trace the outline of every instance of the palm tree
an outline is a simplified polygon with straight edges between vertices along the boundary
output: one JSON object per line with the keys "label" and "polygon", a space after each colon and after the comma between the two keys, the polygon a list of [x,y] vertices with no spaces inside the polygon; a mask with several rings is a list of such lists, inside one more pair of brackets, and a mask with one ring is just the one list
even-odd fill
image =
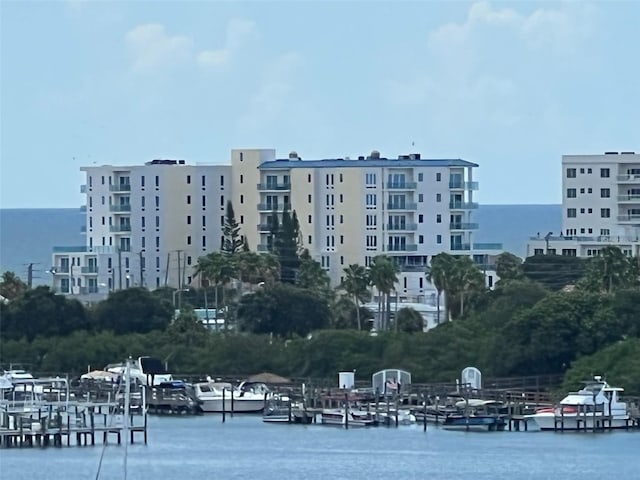
{"label": "palm tree", "polygon": [[[372,259],[369,274],[370,283],[379,291],[378,306],[378,317],[381,321],[381,325],[383,329],[388,328],[389,320],[389,312],[387,306],[389,295],[398,279],[399,267],[392,258],[386,255],[378,255]],[[384,304],[384,308],[380,307]]]}
{"label": "palm tree", "polygon": [[597,256],[589,260],[587,271],[582,282],[583,285],[603,292],[612,293],[615,287],[626,287],[635,285],[638,281],[638,271],[637,264],[623,253],[621,249],[615,246],[607,246],[602,248]]}
{"label": "palm tree", "polygon": [[460,307],[459,315],[461,318],[464,314],[465,298],[480,292],[485,288],[485,279],[483,274],[474,263],[470,257],[466,256],[456,256],[454,262],[453,277],[459,297]]}
{"label": "palm tree", "polygon": [[341,286],[344,291],[352,298],[356,308],[356,313],[358,330],[362,329],[360,314],[360,304],[366,300],[368,293],[369,278],[365,267],[357,264],[352,264],[343,269],[346,277]]}
{"label": "palm tree", "polygon": [[[196,270],[196,275],[200,275],[205,279],[214,284],[215,288],[215,298],[216,312],[215,316],[216,322],[216,331],[218,327],[218,290],[226,284],[233,278],[234,274],[233,262],[231,261],[229,256],[221,252],[212,252],[198,259]],[[222,304],[225,305],[224,288],[222,288]],[[227,319],[225,319],[225,330],[227,326]]]}
{"label": "palm tree", "polygon": [[449,318],[449,310],[446,303],[449,295],[449,278],[451,274],[451,267],[453,260],[453,256],[443,252],[432,257],[430,266],[426,267],[426,279],[436,288],[437,294],[436,300],[437,306],[437,324],[440,324],[440,299],[443,292],[445,293],[445,318]]}

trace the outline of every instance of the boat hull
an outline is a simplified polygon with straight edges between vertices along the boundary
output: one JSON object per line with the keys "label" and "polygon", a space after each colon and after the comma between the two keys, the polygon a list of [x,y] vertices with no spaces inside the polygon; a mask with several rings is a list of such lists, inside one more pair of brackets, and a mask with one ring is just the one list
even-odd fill
{"label": "boat hull", "polygon": [[613,416],[610,421],[608,416],[604,416],[600,414],[592,415],[557,415],[545,412],[527,416],[525,418],[528,422],[532,422],[536,426],[543,431],[571,431],[601,429],[625,429],[631,426],[629,416]]}
{"label": "boat hull", "polygon": [[472,431],[486,432],[495,431],[503,431],[505,428],[505,422],[503,418],[492,416],[485,416],[453,417],[450,416],[445,418],[441,428],[447,430]]}
{"label": "boat hull", "polygon": [[224,398],[224,402],[222,398],[198,398],[202,403],[201,407],[203,412],[208,413],[220,413],[224,412],[233,413],[258,413],[263,411],[264,407],[264,399],[234,399],[232,403],[230,398]]}

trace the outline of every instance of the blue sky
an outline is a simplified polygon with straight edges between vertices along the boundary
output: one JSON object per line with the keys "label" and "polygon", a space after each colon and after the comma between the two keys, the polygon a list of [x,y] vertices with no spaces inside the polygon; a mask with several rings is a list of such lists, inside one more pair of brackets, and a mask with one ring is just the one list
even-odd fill
{"label": "blue sky", "polygon": [[275,147],[280,157],[295,149],[305,159],[364,155],[376,148],[387,157],[417,151],[425,157],[462,158],[479,163],[480,203],[560,203],[560,155],[612,151],[640,151],[640,1],[575,2],[296,1],[220,2],[215,1],[103,2],[72,0],[43,2],[1,1],[1,126],[0,207],[77,207],[82,203],[80,166],[96,164],[139,164],[154,158],[180,158],[192,162],[227,163],[232,147]]}

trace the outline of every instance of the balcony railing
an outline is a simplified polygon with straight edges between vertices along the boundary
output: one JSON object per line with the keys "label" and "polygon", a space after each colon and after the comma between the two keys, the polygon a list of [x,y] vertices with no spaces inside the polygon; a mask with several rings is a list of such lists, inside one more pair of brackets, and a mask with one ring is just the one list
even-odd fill
{"label": "balcony railing", "polygon": [[454,251],[470,251],[471,249],[471,245],[468,243],[463,243],[461,244],[452,244],[451,246],[451,250]]}
{"label": "balcony railing", "polygon": [[117,253],[117,248],[113,246],[95,246],[91,247],[84,245],[80,246],[53,246],[53,253],[83,253],[110,254]]}
{"label": "balcony railing", "polygon": [[387,205],[387,209],[392,210],[416,210],[418,204],[414,203],[397,204],[395,203],[388,203]]}
{"label": "balcony railing", "polygon": [[476,250],[502,250],[503,248],[503,244],[501,243],[473,243],[473,249]]}
{"label": "balcony railing", "polygon": [[630,182],[634,183],[636,182],[640,182],[640,174],[624,174],[622,175],[617,175],[617,181],[620,182]]}
{"label": "balcony railing", "polygon": [[635,203],[640,202],[640,195],[636,194],[629,194],[625,195],[618,195],[618,198],[617,196],[619,202],[631,202]]}
{"label": "balcony railing", "polygon": [[640,222],[640,215],[636,214],[630,214],[626,215],[622,215],[617,217],[619,222],[623,222],[628,223],[626,222],[631,222],[635,223]]}
{"label": "balcony railing", "polygon": [[56,266],[51,269],[53,270],[50,270],[54,275],[59,274],[67,274],[70,272],[70,268],[69,265],[64,265],[66,266]]}
{"label": "balcony railing", "polygon": [[291,189],[291,183],[257,183],[257,187],[259,191],[287,191]]}
{"label": "balcony railing", "polygon": [[455,223],[450,223],[450,230],[476,230],[480,227],[478,223],[471,223],[453,222]]}
{"label": "balcony railing", "polygon": [[386,188],[389,189],[408,190],[412,190],[417,188],[417,183],[415,182],[389,182],[387,183],[386,184]]}
{"label": "balcony railing", "polygon": [[131,185],[128,183],[124,184],[113,184],[109,185],[109,190],[112,192],[130,192],[131,190]]}
{"label": "balcony railing", "polygon": [[476,181],[450,181],[449,184],[449,188],[452,189],[475,190],[478,190],[480,184]]}
{"label": "balcony railing", "polygon": [[115,233],[130,232],[131,230],[131,226],[129,225],[111,225],[110,228],[110,232]]}
{"label": "balcony railing", "polygon": [[286,207],[286,209],[291,210],[291,204],[287,203],[269,204],[261,203],[257,206],[259,211],[283,211]]}
{"label": "balcony railing", "polygon": [[392,224],[387,224],[387,230],[390,231],[415,231],[417,228],[417,224],[413,223],[395,224],[396,223]]}
{"label": "balcony railing", "polygon": [[269,232],[271,231],[273,227],[269,224],[258,224],[257,227],[258,231],[263,232]]}
{"label": "balcony railing", "polygon": [[449,204],[450,209],[460,210],[464,210],[477,209],[478,207],[478,203],[473,202],[453,201]]}
{"label": "balcony railing", "polygon": [[84,274],[97,274],[98,272],[98,267],[94,265],[95,266],[85,266],[81,267],[81,273]]}
{"label": "balcony railing", "polygon": [[113,204],[109,206],[109,210],[114,213],[120,213],[131,212],[131,205],[129,204],[125,204],[113,205]]}
{"label": "balcony railing", "polygon": [[397,252],[398,251],[417,251],[417,245],[415,244],[408,244],[404,245],[387,245],[387,251]]}
{"label": "balcony railing", "polygon": [[88,294],[94,294],[98,293],[98,287],[96,286],[82,286],[84,287],[79,287],[79,294],[83,295]]}

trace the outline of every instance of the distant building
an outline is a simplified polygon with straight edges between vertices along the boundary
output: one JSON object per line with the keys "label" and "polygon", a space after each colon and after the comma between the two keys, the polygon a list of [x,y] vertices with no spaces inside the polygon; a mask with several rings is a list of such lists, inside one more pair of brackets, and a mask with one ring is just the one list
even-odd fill
{"label": "distant building", "polygon": [[474,243],[474,234],[478,228],[473,215],[479,204],[473,200],[479,184],[472,179],[476,164],[460,159],[423,159],[420,154],[401,155],[397,158],[384,158],[376,151],[356,159],[345,158],[304,160],[294,151],[285,159],[278,159],[274,149],[232,149],[230,165],[188,165],[184,160],[154,160],[143,165],[83,167],[87,183],[80,189],[86,196],[85,245],[55,248],[52,260],[53,285],[61,293],[80,295],[87,301],[103,299],[108,292],[132,286],[185,288],[194,282],[194,270],[198,257],[220,249],[226,202],[232,200],[237,220],[250,248],[259,252],[271,251],[273,241],[269,222],[275,212],[280,218],[285,208],[296,212],[300,225],[302,245],[329,275],[335,287],[343,280],[343,269],[354,262],[368,267],[373,257],[385,253],[394,258],[401,270],[396,288],[399,303],[433,304],[435,290],[425,279],[425,269],[434,255],[442,252],[470,256],[486,276],[488,287],[495,281],[494,257],[502,251],[502,244]]}
{"label": "distant building", "polygon": [[595,256],[604,246],[617,246],[628,256],[638,256],[640,252],[640,155],[633,152],[608,152],[601,155],[566,155],[562,157],[562,177],[563,193],[562,232],[542,232],[529,240],[527,247],[527,256],[544,253],[583,257]]}

